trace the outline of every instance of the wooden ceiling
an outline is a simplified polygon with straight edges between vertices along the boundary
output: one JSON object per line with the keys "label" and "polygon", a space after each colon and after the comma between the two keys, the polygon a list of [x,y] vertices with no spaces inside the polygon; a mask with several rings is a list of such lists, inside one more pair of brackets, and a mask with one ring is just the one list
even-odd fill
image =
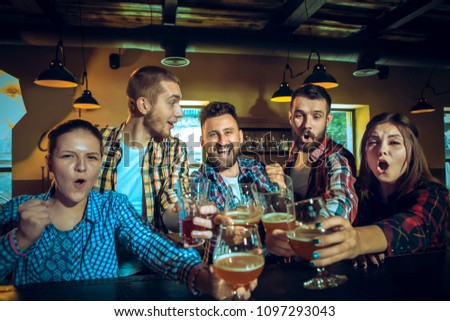
{"label": "wooden ceiling", "polygon": [[186,52],[205,52],[286,56],[288,49],[291,56],[306,58],[313,47],[319,51],[323,60],[356,62],[363,54],[370,55],[379,63],[396,65],[419,66],[437,65],[450,69],[450,55],[442,47],[450,41],[450,1],[438,0],[369,0],[365,1],[313,0],[162,0],[137,1],[75,0],[0,0],[0,45],[38,45],[55,46],[60,33],[66,46],[79,46],[82,33],[86,46],[99,46],[115,48],[133,48],[156,51],[162,50],[168,42],[181,42],[187,46]]}

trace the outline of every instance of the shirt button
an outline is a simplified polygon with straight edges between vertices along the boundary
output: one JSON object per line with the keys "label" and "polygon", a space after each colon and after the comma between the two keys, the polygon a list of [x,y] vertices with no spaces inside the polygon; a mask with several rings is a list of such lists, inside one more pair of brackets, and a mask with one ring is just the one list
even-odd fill
{"label": "shirt button", "polygon": [[78,227],[75,231],[76,232],[78,233],[80,231]]}
{"label": "shirt button", "polygon": [[75,254],[74,259],[78,259],[78,255],[76,255]]}

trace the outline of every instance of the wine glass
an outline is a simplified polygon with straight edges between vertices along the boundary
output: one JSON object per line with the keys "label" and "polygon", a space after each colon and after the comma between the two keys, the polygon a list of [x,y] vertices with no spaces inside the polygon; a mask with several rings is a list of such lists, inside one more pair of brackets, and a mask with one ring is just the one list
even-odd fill
{"label": "wine glass", "polygon": [[256,182],[252,184],[252,190],[262,211],[261,219],[266,233],[269,234],[275,229],[288,230],[289,225],[295,225],[295,216],[292,205],[294,198],[291,177],[283,174],[271,175],[271,181],[273,189],[271,191],[263,190]]}
{"label": "wine glass", "polygon": [[236,296],[236,289],[239,287],[245,287],[253,280],[259,277],[263,270],[265,261],[264,258],[264,253],[256,224],[226,225],[222,224],[220,227],[217,244],[213,252],[213,257],[214,273],[235,289],[234,296],[230,299],[237,300],[240,298]]}
{"label": "wine glass", "polygon": [[[325,200],[321,197],[316,197],[297,202],[292,205],[296,215],[296,224],[290,228],[287,232],[288,241],[291,247],[298,256],[309,261],[313,259],[313,252],[317,249],[313,243],[313,239],[321,235],[332,233],[334,231],[317,228],[315,224],[326,218],[331,216],[326,206]],[[329,274],[325,267],[317,267],[317,274],[311,279],[303,283],[304,288],[309,289],[325,289],[335,287],[347,281],[347,277],[344,275]]]}
{"label": "wine glass", "polygon": [[179,227],[180,237],[185,247],[193,247],[202,245],[205,241],[204,239],[194,238],[191,236],[192,230],[198,230],[203,231],[204,227],[194,225],[193,218],[197,216],[201,216],[198,208],[207,202],[209,190],[209,180],[205,178],[195,177],[191,177],[178,180],[177,188],[178,200],[180,209],[179,214]]}
{"label": "wine glass", "polygon": [[258,224],[261,218],[261,214],[262,210],[261,206],[259,205],[251,188],[251,183],[239,183],[241,184],[229,185],[227,188],[225,199],[224,215],[229,217],[233,220],[234,224]]}

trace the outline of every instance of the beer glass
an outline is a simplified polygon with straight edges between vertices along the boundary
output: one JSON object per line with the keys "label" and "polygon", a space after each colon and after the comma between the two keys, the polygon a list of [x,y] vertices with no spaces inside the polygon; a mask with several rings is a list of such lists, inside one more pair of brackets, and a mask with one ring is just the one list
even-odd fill
{"label": "beer glass", "polygon": [[229,217],[233,220],[234,224],[258,224],[260,220],[261,216],[261,207],[257,202],[253,193],[251,189],[251,183],[241,183],[236,185],[234,189],[231,185],[227,187],[227,193],[225,199],[224,215]]}
{"label": "beer glass", "polygon": [[[232,224],[230,225],[221,225],[216,246],[213,252],[213,257],[214,273],[235,289],[247,286],[253,280],[259,277],[263,270],[265,261],[264,258],[264,253],[256,224],[242,224],[240,225]],[[235,300],[239,299],[234,291],[234,296],[230,299]]]}
{"label": "beer glass", "polygon": [[[296,215],[296,225],[291,225],[287,233],[288,241],[291,247],[298,256],[306,260],[313,260],[313,252],[317,249],[313,243],[313,239],[320,235],[333,233],[333,230],[326,230],[316,227],[316,224],[326,218],[331,216],[326,206],[325,200],[321,197],[316,197],[297,202],[292,205]],[[317,273],[315,277],[303,283],[303,286],[308,289],[325,289],[335,287],[347,281],[347,276],[341,275],[329,274],[325,267],[316,267]]]}
{"label": "beer glass", "polygon": [[262,210],[261,220],[267,234],[270,234],[275,229],[287,230],[289,226],[295,225],[295,214],[292,205],[294,200],[293,197],[292,179],[288,176],[283,174],[278,174],[274,175],[271,175],[272,191],[262,190],[258,186],[256,182],[252,184],[252,190]]}
{"label": "beer glass", "polygon": [[179,210],[179,227],[180,237],[185,247],[193,247],[201,245],[205,242],[204,239],[193,238],[191,234],[193,230],[203,231],[204,227],[194,225],[193,218],[197,216],[201,216],[199,213],[199,207],[207,203],[209,191],[209,180],[205,178],[194,177],[190,177],[185,179],[180,179],[177,185],[177,189]]}

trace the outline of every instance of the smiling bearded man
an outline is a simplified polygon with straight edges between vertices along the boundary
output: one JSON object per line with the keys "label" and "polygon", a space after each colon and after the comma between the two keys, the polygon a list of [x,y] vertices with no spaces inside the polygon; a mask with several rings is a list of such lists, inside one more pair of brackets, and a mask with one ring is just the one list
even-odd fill
{"label": "smiling bearded man", "polygon": [[247,183],[256,182],[261,190],[274,192],[275,188],[271,183],[266,173],[264,164],[251,158],[240,157],[240,146],[243,141],[243,134],[238,125],[238,117],[234,106],[226,102],[211,102],[204,108],[199,117],[202,128],[201,146],[207,151],[207,160],[198,170],[191,174],[195,177],[205,177],[209,179],[210,183],[210,189],[209,200],[215,204],[220,211],[224,211],[225,199],[228,187],[236,187],[240,183]]}

